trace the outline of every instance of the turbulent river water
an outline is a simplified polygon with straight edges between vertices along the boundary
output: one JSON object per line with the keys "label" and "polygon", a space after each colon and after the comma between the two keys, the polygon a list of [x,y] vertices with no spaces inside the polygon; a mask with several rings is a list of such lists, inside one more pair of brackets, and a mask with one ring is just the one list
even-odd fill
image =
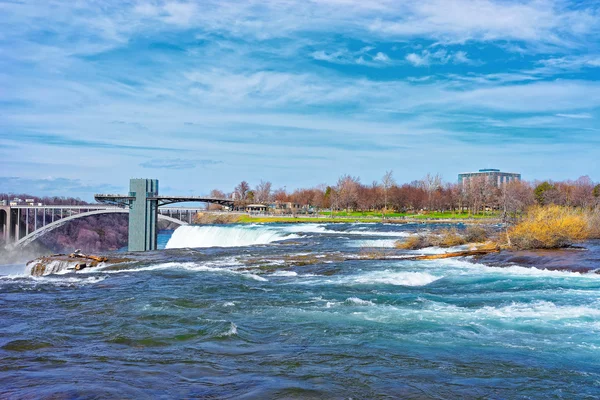
{"label": "turbulent river water", "polygon": [[28,277],[25,264],[0,265],[0,394],[0,398],[355,398],[599,398],[600,392],[600,242],[584,243],[588,250],[504,253],[484,257],[419,261],[384,258],[409,253],[432,253],[445,251],[433,248],[412,252],[393,249],[394,243],[416,230],[435,229],[428,225],[322,224],[189,226],[160,234],[160,252],[119,255],[135,258],[129,263],[74,272],[65,269],[42,277]]}

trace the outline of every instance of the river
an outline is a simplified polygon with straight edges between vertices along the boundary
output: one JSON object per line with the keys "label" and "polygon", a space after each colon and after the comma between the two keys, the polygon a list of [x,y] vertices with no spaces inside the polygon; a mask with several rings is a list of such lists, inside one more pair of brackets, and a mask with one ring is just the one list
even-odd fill
{"label": "river", "polygon": [[418,261],[380,259],[393,254],[444,252],[438,248],[402,252],[393,248],[395,242],[417,230],[435,229],[428,225],[360,224],[278,224],[270,225],[189,226],[159,235],[160,251],[128,255],[135,259],[127,264],[35,277],[27,276],[25,264],[0,265],[0,398],[258,398],[315,398],[338,399],[405,398],[596,398],[600,396],[600,254],[600,242],[584,243],[588,250],[513,253],[471,258]]}

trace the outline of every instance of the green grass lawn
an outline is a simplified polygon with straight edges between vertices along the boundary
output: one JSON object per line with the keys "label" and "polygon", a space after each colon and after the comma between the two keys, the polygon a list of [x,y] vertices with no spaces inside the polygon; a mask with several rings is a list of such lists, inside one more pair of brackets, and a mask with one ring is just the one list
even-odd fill
{"label": "green grass lawn", "polygon": [[[382,218],[382,211],[352,211],[348,212],[344,211],[337,211],[333,213],[333,216],[342,217],[373,217]],[[409,215],[406,213],[388,212],[384,215],[389,218],[396,218],[405,216]],[[332,214],[329,212],[320,212],[320,214],[325,216],[329,216]]]}
{"label": "green grass lawn", "polygon": [[339,217],[335,218],[321,217],[285,217],[277,216],[269,217],[241,215],[236,222],[241,223],[312,223],[331,223],[354,222],[362,222],[369,223],[380,222],[382,218],[375,218],[371,217],[367,218],[353,217]]}
{"label": "green grass lawn", "polygon": [[[400,218],[405,217],[411,219],[468,219],[475,218],[479,219],[484,218],[497,218],[501,213],[494,211],[478,214],[452,212],[435,212],[420,214],[407,213],[389,212],[385,214],[385,218]],[[382,214],[381,211],[353,211],[349,212],[343,211],[333,212],[333,216],[338,217],[376,218],[382,218]],[[326,216],[330,216],[331,212],[322,212],[319,214]]]}
{"label": "green grass lawn", "polygon": [[495,211],[493,212],[489,212],[478,214],[463,213],[447,212],[437,212],[425,214],[418,214],[406,216],[409,218],[420,219],[473,219],[498,218],[500,215],[500,213]]}

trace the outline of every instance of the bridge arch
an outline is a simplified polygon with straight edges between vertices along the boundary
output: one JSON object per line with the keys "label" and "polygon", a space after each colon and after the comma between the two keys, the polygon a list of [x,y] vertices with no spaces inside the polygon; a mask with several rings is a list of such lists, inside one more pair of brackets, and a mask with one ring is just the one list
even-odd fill
{"label": "bridge arch", "polygon": [[[12,245],[13,248],[18,247],[24,247],[40,237],[56,229],[73,220],[97,215],[123,213],[128,214],[130,209],[104,209],[102,210],[96,210],[69,216],[48,224],[30,233],[22,238]],[[181,226],[188,225],[188,223],[169,216],[163,215],[159,213],[158,215],[158,219],[177,224]]]}

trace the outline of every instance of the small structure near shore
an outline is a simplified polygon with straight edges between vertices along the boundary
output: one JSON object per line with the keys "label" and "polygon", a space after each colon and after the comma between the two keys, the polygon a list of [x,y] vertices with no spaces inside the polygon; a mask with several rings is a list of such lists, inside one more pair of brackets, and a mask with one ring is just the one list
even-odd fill
{"label": "small structure near shore", "polygon": [[249,213],[266,213],[268,207],[266,205],[262,204],[250,204],[245,207],[245,211]]}

